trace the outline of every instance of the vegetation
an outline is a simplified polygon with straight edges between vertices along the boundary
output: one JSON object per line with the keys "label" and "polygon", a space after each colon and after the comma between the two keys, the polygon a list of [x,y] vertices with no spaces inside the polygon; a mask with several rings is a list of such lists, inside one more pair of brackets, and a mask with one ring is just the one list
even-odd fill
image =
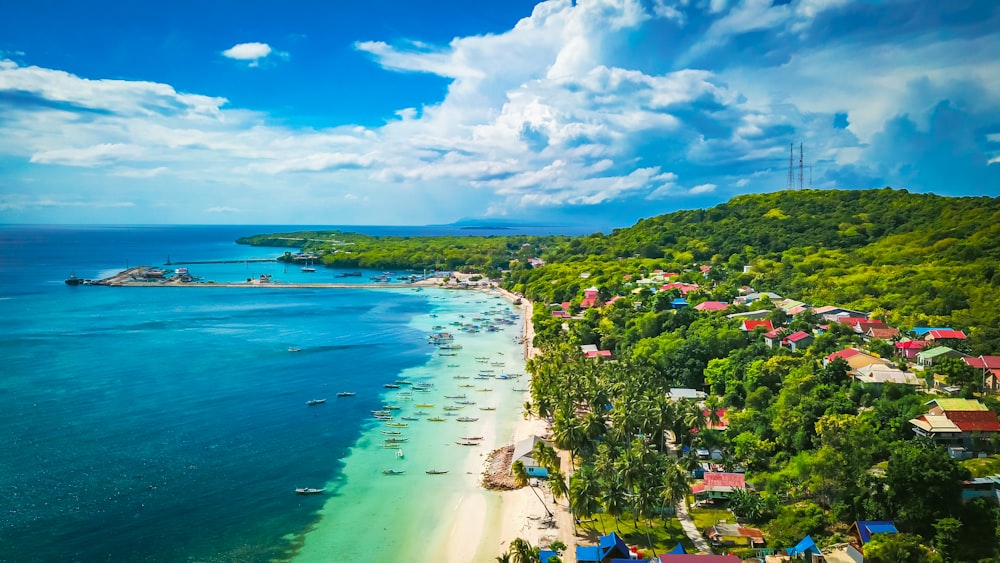
{"label": "vegetation", "polygon": [[[907,421],[925,412],[927,397],[904,385],[866,386],[851,380],[845,361],[822,362],[827,355],[846,346],[864,347],[882,357],[895,351],[892,340],[864,340],[849,327],[823,321],[809,311],[791,316],[765,298],[752,303],[778,325],[811,333],[819,324],[830,324],[804,351],[765,346],[761,329],[746,334],[726,313],[747,311],[742,304],[717,313],[671,306],[679,290],[657,291],[636,282],[656,271],[672,272],[671,280],[699,285],[684,297],[692,305],[708,300],[731,302],[746,286],[783,295],[814,305],[836,305],[867,312],[906,331],[918,326],[953,327],[971,336],[959,349],[974,355],[1000,353],[1000,198],[950,198],[887,189],[863,191],[800,191],[742,196],[710,209],[678,212],[640,221],[633,227],[583,237],[420,239],[305,233],[285,238],[254,237],[253,243],[274,245],[281,241],[319,253],[324,264],[348,267],[441,267],[478,271],[501,279],[504,286],[535,301],[535,343],[544,353],[527,364],[532,375],[530,412],[552,421],[555,446],[570,453],[570,467],[553,467],[559,481],[550,491],[557,498],[566,498],[575,516],[594,530],[627,526],[636,542],[659,550],[665,546],[656,537],[672,508],[688,494],[690,471],[698,466],[697,449],[719,449],[722,468],[744,470],[753,491],[738,494],[725,506],[745,521],[760,524],[772,546],[789,546],[810,533],[819,543],[843,541],[851,521],[892,519],[903,534],[873,542],[870,559],[889,561],[981,560],[998,556],[998,507],[982,500],[962,504],[961,480],[997,471],[996,457],[957,463],[941,448],[915,438]],[[961,362],[943,361],[931,375],[972,397],[983,382]],[[690,387],[711,392],[705,403],[666,400],[671,387]],[[613,352],[614,362],[584,359],[578,348],[588,343]],[[599,306],[582,309],[583,289],[599,288]],[[973,449],[987,456],[996,453],[1000,441],[978,440]],[[726,428],[713,431],[720,407],[728,409]],[[566,302],[572,319],[553,316],[550,311]]]}

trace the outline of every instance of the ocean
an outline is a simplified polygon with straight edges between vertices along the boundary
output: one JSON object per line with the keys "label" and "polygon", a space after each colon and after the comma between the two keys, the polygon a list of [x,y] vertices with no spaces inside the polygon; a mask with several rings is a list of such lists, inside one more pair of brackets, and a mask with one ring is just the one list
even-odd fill
{"label": "ocean", "polygon": [[[235,245],[238,236],[314,227],[242,226],[110,227],[0,226],[0,561],[346,561],[413,556],[444,533],[449,509],[465,495],[478,494],[478,470],[487,451],[509,442],[526,386],[517,307],[486,291],[422,290],[400,283],[398,289],[166,288],[68,287],[63,280],[72,274],[93,280],[135,265],[162,266],[170,261],[234,260],[234,264],[190,264],[191,273],[208,281],[239,281],[264,274],[283,282],[343,282],[332,269],[308,273],[274,262],[241,262],[251,257],[273,257],[284,250]],[[427,334],[443,330],[453,332],[460,350],[445,353],[428,343]],[[370,413],[391,405],[395,419],[414,418],[403,428],[387,427]],[[296,487],[326,488],[322,495],[295,495]],[[456,444],[471,434],[482,438],[480,447]],[[470,404],[445,412],[459,394]],[[397,447],[382,447],[389,435],[401,439]],[[482,325],[480,332],[461,332],[460,325]],[[395,390],[384,387],[398,380],[411,381]],[[446,234],[447,229],[427,228],[426,234]],[[391,227],[374,228],[378,234],[393,234]],[[454,414],[476,419],[462,424]],[[429,468],[449,473],[429,476]]]}

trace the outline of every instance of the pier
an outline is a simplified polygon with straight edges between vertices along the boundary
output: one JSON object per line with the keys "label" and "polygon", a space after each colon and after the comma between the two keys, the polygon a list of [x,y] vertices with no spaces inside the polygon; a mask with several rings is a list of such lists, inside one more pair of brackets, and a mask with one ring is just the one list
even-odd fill
{"label": "pier", "polygon": [[[254,277],[250,281],[230,282],[198,281],[199,280],[186,281],[178,277],[163,279],[150,279],[144,276],[145,272],[152,267],[146,266],[137,266],[122,271],[112,276],[85,284],[115,287],[194,287],[249,288],[287,288],[291,289],[328,288],[353,289],[408,289],[415,290],[424,286],[436,286],[441,280],[433,278],[412,283],[400,284],[381,283],[377,284],[329,283],[285,283],[278,281],[263,280]],[[241,263],[242,259],[230,262]],[[231,263],[218,261],[212,263]]]}
{"label": "pier", "polygon": [[185,261],[181,261],[167,262],[166,265],[188,265],[211,264],[228,264],[251,263],[271,263],[279,261],[274,258],[248,258],[250,259],[226,260],[207,260]]}

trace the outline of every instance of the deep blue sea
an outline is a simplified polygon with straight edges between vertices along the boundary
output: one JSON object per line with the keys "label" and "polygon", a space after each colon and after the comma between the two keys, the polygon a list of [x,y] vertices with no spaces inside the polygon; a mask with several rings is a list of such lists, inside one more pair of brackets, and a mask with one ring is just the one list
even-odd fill
{"label": "deep blue sea", "polygon": [[[325,498],[291,495],[291,488],[326,483],[337,478],[337,469],[365,428],[367,412],[382,403],[378,393],[402,371],[429,362],[426,334],[411,327],[411,319],[428,314],[434,305],[424,294],[406,291],[185,288],[115,288],[65,285],[69,274],[95,279],[132,265],[163,265],[168,256],[173,260],[233,260],[276,255],[281,251],[235,245],[238,236],[311,227],[182,226],[126,227],[0,226],[0,561],[263,561],[288,555],[287,539],[312,525]],[[329,270],[307,275],[276,263],[191,266],[192,274],[225,282],[263,273],[290,281],[337,281]],[[371,228],[371,234],[489,234],[481,230]],[[304,402],[348,389],[357,392],[356,400],[339,402],[336,408],[309,408]]]}

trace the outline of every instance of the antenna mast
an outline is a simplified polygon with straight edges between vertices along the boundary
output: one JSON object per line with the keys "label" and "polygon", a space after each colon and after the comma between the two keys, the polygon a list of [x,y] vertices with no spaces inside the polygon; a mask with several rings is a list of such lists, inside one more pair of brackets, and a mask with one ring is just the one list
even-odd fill
{"label": "antenna mast", "polygon": [[804,186],[803,185],[803,146],[800,141],[800,147],[799,170],[799,187],[800,191]]}
{"label": "antenna mast", "polygon": [[794,144],[790,143],[789,161],[788,176],[787,180],[786,189],[794,189],[794,181],[793,162]]}

